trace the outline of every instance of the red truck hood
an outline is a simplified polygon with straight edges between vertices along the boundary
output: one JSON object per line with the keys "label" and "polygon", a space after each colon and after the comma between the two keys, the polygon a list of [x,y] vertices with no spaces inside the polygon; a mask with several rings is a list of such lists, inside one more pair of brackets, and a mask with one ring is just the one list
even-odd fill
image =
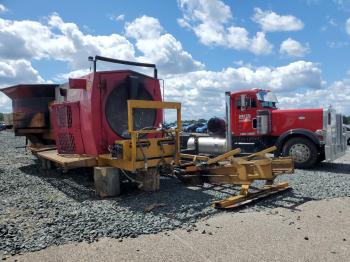
{"label": "red truck hood", "polygon": [[317,109],[294,109],[272,110],[272,135],[279,135],[289,130],[296,129],[307,129],[313,132],[319,129],[323,129],[323,111],[322,107]]}

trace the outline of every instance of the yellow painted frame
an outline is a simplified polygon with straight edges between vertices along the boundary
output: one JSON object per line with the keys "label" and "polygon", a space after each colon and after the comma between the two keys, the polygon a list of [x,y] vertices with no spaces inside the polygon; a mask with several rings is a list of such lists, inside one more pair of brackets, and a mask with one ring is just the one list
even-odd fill
{"label": "yellow painted frame", "polygon": [[[131,156],[131,158],[116,159],[112,158],[108,154],[100,155],[99,158],[99,165],[107,165],[131,171],[135,171],[138,169],[144,169],[149,167],[153,167],[158,165],[160,158],[164,161],[169,164],[173,162],[177,165],[180,163],[180,143],[181,121],[181,103],[175,102],[147,101],[145,100],[127,100],[128,112],[128,131],[131,137],[130,140],[126,140],[116,141],[116,143],[124,144],[124,153]],[[134,130],[134,125],[133,127],[134,119],[133,110],[138,108],[143,109],[174,109],[177,113],[177,126],[175,130]],[[171,150],[171,146],[165,147],[165,156],[161,157],[162,153],[161,154],[158,148],[157,143],[168,140],[165,138],[160,138],[138,139],[140,134],[160,134],[169,133],[171,132],[175,132],[175,139],[174,150]],[[146,141],[150,143],[150,149],[145,152],[154,158],[152,158],[147,161],[147,165],[145,165],[145,160],[138,160],[137,143],[140,142],[146,142]],[[174,156],[168,156],[168,152],[174,152]]]}
{"label": "yellow painted frame", "polygon": [[181,103],[175,102],[148,101],[144,100],[128,100],[128,131],[131,136],[131,141],[132,151],[131,155],[132,157],[131,162],[134,168],[134,164],[138,160],[136,159],[137,155],[137,142],[139,134],[155,134],[159,133],[160,134],[166,132],[171,130],[134,130],[133,123],[134,121],[133,110],[137,108],[144,109],[172,109],[176,110],[177,114],[177,126],[175,130],[175,164],[179,164],[180,154],[180,143],[181,121]]}

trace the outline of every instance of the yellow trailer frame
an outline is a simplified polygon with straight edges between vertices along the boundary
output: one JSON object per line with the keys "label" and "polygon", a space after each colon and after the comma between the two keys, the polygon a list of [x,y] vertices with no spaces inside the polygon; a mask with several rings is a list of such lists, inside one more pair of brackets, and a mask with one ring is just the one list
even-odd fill
{"label": "yellow trailer frame", "polygon": [[[241,189],[238,195],[214,203],[215,208],[231,208],[239,206],[288,189],[289,187],[288,183],[284,182],[277,184],[273,184],[275,178],[279,175],[294,172],[294,166],[291,158],[269,158],[266,154],[271,153],[277,149],[276,147],[271,147],[264,150],[245,157],[233,157],[241,152],[241,149],[235,149],[226,153],[213,158],[199,158],[195,155],[186,155],[186,161],[183,161],[179,166],[175,167],[175,173],[181,180],[189,182],[193,181],[198,184],[198,179],[214,184],[232,184],[241,185]],[[265,186],[256,190],[256,187],[254,192],[249,192],[252,183],[257,180],[266,180]]]}
{"label": "yellow trailer frame", "polygon": [[[213,184],[233,184],[242,185],[239,195],[213,203],[216,208],[232,208],[267,196],[288,189],[288,183],[273,184],[274,179],[281,174],[290,173],[294,171],[292,158],[271,158],[266,155],[277,149],[273,147],[245,157],[235,157],[240,153],[240,149],[236,149],[212,158],[202,155],[182,154],[180,146],[181,118],[181,103],[137,100],[128,100],[128,131],[131,138],[115,141],[114,145],[117,149],[117,156],[112,153],[99,155],[97,158],[93,157],[88,158],[78,157],[56,156],[56,150],[37,152],[39,157],[48,161],[53,161],[65,168],[83,166],[98,166],[102,168],[119,168],[126,176],[126,170],[136,175],[144,190],[149,191],[155,191],[159,189],[159,168],[166,166],[182,181],[188,181],[201,179]],[[177,127],[173,130],[160,128],[149,130],[144,129],[140,130],[134,130],[134,109],[172,109],[177,111]],[[266,180],[266,185],[253,193],[248,191],[254,180]],[[143,138],[144,135],[153,135],[153,138]],[[100,173],[105,176],[104,172]]]}
{"label": "yellow trailer frame", "polygon": [[[116,141],[114,145],[119,145],[123,152],[117,157],[107,154],[99,156],[98,161],[100,166],[111,166],[124,170],[133,172],[138,171],[144,175],[144,181],[151,180],[151,184],[159,187],[159,182],[152,182],[152,180],[160,180],[156,168],[160,166],[166,165],[170,166],[174,173],[180,180],[203,179],[210,183],[219,184],[234,184],[241,185],[241,189],[239,195],[215,203],[215,207],[220,208],[227,208],[239,205],[245,201],[259,198],[288,189],[288,183],[273,184],[274,179],[281,174],[294,172],[293,162],[291,158],[270,158],[265,155],[272,152],[277,148],[272,147],[245,157],[234,157],[241,152],[241,149],[236,149],[212,158],[200,155],[182,154],[180,148],[181,116],[181,104],[172,102],[128,100],[128,131],[130,134],[130,139]],[[175,109],[177,112],[177,127],[173,130],[134,130],[134,118],[133,111],[138,108],[149,109]],[[250,193],[249,188],[254,180],[266,180],[267,185],[254,193]],[[139,139],[142,134],[151,134],[160,135],[160,137],[148,138]],[[163,136],[168,134],[168,138]]]}
{"label": "yellow trailer frame", "polygon": [[[178,165],[180,160],[180,143],[181,121],[181,103],[173,102],[150,101],[138,100],[128,100],[128,131],[130,135],[130,139],[115,141],[115,145],[120,145],[123,150],[121,157],[117,158],[109,154],[99,155],[98,160],[99,166],[104,166],[108,165],[114,167],[129,171],[146,170],[149,168],[156,167],[162,163]],[[163,129],[155,130],[134,130],[134,118],[133,111],[138,108],[141,109],[174,109],[177,113],[177,127],[173,130],[167,130]],[[140,139],[140,136],[145,134],[153,134],[161,137]],[[172,133],[173,136],[165,138],[161,136]]]}

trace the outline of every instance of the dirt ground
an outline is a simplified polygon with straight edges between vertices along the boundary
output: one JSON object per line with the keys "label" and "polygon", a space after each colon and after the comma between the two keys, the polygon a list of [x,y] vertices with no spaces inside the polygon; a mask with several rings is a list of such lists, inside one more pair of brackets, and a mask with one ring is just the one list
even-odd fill
{"label": "dirt ground", "polygon": [[153,235],[143,235],[136,238],[129,238],[122,241],[116,239],[104,238],[91,244],[84,243],[75,243],[52,247],[33,253],[28,253],[10,258],[9,261],[127,261],[333,261],[349,261],[350,255],[350,197],[343,197],[326,200],[310,201],[295,208],[277,208],[259,212],[224,212],[207,220],[197,223],[195,230],[179,229]]}

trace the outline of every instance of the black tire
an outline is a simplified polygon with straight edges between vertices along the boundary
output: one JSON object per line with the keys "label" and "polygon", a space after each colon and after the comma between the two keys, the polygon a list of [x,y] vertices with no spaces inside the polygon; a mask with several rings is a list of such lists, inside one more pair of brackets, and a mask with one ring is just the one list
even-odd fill
{"label": "black tire", "polygon": [[306,138],[302,137],[295,137],[288,140],[287,141],[284,145],[282,151],[282,155],[285,156],[289,156],[294,153],[291,151],[294,151],[296,155],[293,157],[294,161],[294,166],[297,168],[303,169],[310,168],[316,164],[318,157],[318,151],[316,146],[313,142]]}

